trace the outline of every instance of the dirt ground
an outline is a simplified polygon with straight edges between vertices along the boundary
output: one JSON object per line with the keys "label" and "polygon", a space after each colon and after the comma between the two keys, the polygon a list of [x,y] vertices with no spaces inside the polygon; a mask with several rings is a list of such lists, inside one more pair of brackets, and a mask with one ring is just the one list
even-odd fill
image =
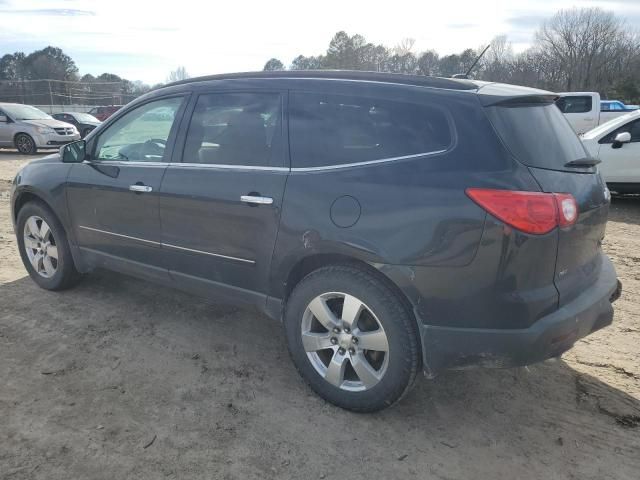
{"label": "dirt ground", "polygon": [[561,359],[522,369],[449,372],[430,382],[421,378],[413,392],[394,408],[375,415],[355,415],[326,404],[305,386],[290,363],[280,325],[250,310],[218,304],[116,274],[98,271],[88,276],[76,289],[59,294],[41,290],[28,278],[19,259],[10,221],[8,199],[10,180],[28,159],[0,150],[0,479],[281,479],[388,479],[639,479],[640,470],[640,198],[614,199],[605,244],[625,288],[616,308],[614,324],[581,342]]}

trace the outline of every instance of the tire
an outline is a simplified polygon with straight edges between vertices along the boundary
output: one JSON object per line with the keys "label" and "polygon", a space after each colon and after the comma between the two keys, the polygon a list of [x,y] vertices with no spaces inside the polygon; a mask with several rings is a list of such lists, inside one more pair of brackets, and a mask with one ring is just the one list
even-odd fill
{"label": "tire", "polygon": [[[31,278],[42,288],[54,291],[63,290],[71,287],[79,281],[80,275],[75,267],[64,228],[53,212],[43,203],[36,201],[27,202],[19,211],[17,219],[17,239],[20,255],[24,265]],[[43,228],[46,224],[47,228]]]}
{"label": "tire", "polygon": [[410,390],[422,365],[418,331],[414,320],[398,295],[373,275],[360,268],[349,266],[328,266],[312,272],[295,287],[286,304],[284,319],[287,341],[291,357],[300,374],[317,394],[334,405],[356,412],[375,412],[395,404]]}
{"label": "tire", "polygon": [[37,153],[37,148],[35,142],[31,136],[24,133],[20,133],[15,136],[14,143],[16,148],[20,154],[29,155],[33,155]]}

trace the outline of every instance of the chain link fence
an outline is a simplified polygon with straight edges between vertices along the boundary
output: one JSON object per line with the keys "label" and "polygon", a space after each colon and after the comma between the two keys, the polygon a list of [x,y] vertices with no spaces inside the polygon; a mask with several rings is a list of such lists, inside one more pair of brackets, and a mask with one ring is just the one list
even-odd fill
{"label": "chain link fence", "polygon": [[107,82],[103,81],[69,81],[50,79],[41,80],[0,80],[0,102],[18,103],[34,105],[43,110],[52,113],[59,111],[68,110],[72,107],[80,107],[84,109],[74,111],[87,111],[83,108],[101,105],[124,105],[139,95],[131,91],[131,83],[124,81]]}

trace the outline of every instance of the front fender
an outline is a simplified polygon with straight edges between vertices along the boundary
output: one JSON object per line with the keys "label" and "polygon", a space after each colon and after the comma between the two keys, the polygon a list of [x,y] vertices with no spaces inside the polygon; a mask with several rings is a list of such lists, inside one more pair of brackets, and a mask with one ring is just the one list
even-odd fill
{"label": "front fender", "polygon": [[68,238],[71,244],[75,244],[66,202],[65,184],[73,164],[66,164],[59,161],[46,161],[49,157],[38,161],[32,162],[21,170],[15,177],[12,185],[10,202],[12,219],[15,232],[17,214],[20,207],[27,201],[35,197],[46,204],[50,208],[60,221],[65,229]]}

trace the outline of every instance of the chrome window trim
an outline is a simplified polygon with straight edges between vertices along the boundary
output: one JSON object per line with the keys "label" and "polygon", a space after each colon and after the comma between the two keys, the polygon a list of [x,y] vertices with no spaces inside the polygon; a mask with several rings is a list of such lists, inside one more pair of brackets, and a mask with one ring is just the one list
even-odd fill
{"label": "chrome window trim", "polygon": [[323,171],[328,170],[349,168],[370,165],[399,161],[416,158],[435,155],[447,152],[450,148],[446,149],[402,156],[385,158],[374,160],[342,164],[312,167],[300,167],[290,168],[294,172],[304,172]]}
{"label": "chrome window trim", "polygon": [[158,167],[163,166],[167,166],[169,162],[160,162],[152,161],[154,162],[137,161],[115,160],[85,160],[81,163],[92,165],[103,165],[124,166],[128,165],[139,166]]}
{"label": "chrome window trim", "polygon": [[215,164],[203,163],[175,162],[171,162],[167,165],[171,167],[184,168],[204,168],[217,169],[240,170],[270,171],[283,172],[288,172],[290,169],[286,167],[253,166],[243,165]]}
{"label": "chrome window trim", "polygon": [[207,255],[220,258],[252,264],[257,263],[253,260],[236,257],[213,253],[174,245],[140,238],[117,233],[81,225],[79,228],[82,229],[95,232],[133,240],[155,245],[194,253]]}
{"label": "chrome window trim", "polygon": [[374,160],[342,164],[331,165],[312,167],[280,167],[258,166],[218,164],[180,162],[155,162],[133,161],[107,160],[86,160],[82,163],[89,164],[124,166],[128,165],[137,166],[160,167],[164,166],[189,169],[196,168],[234,170],[251,171],[292,172],[307,172],[333,170],[379,164],[431,156],[446,153],[450,148],[445,149],[402,156],[385,158]]}

